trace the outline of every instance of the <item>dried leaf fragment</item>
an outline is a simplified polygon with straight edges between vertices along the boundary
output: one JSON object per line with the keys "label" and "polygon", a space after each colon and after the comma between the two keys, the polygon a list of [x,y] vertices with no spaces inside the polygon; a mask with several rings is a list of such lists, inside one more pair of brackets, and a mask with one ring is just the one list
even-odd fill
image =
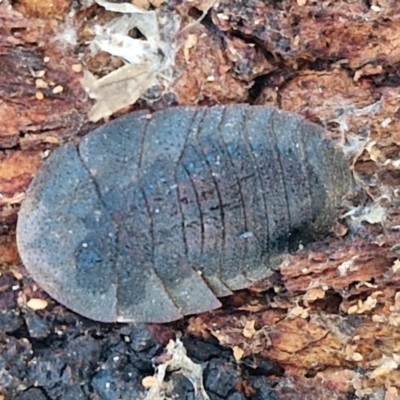
{"label": "dried leaf fragment", "polygon": [[349,224],[354,226],[355,228],[360,225],[364,222],[371,224],[380,224],[384,222],[387,213],[387,209],[376,203],[369,206],[363,208],[359,207],[352,210],[348,212],[345,216],[351,217],[348,220]]}
{"label": "dried leaf fragment", "polygon": [[194,388],[196,400],[210,400],[203,386],[203,374],[202,367],[198,364],[196,364],[187,357],[185,349],[181,341],[178,339],[175,341],[171,340],[166,347],[167,353],[161,356],[165,362],[157,366],[156,371],[155,378],[144,400],[166,400],[167,398],[165,393],[166,389],[164,379],[167,371],[174,371],[179,370],[192,384]]}
{"label": "dried leaf fragment", "polygon": [[[89,72],[85,70],[81,83],[89,96],[97,101],[89,114],[89,120],[95,121],[111,115],[115,112],[136,102],[148,89],[157,84],[159,78],[163,78],[163,82],[167,85],[173,80],[167,77],[173,73],[171,71],[175,61],[175,36],[180,26],[180,18],[173,14],[163,15],[155,11],[148,11],[129,3],[112,3],[102,0],[95,0],[99,5],[110,11],[124,14],[117,17],[104,26],[99,26],[95,28],[96,35],[91,45],[91,52],[104,51],[125,61],[126,65],[99,79]],[[145,40],[130,37],[129,32],[135,27],[144,35]]]}

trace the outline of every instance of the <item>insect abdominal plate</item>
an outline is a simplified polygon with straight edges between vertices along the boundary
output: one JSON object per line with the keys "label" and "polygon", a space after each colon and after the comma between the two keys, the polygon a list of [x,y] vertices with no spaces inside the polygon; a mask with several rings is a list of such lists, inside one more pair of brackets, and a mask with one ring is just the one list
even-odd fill
{"label": "insect abdominal plate", "polygon": [[[101,320],[112,320],[116,317],[115,284],[115,276],[113,266],[113,260],[115,253],[115,233],[107,211],[99,200],[90,176],[81,163],[75,146],[67,144],[53,153],[28,191],[26,200],[20,212],[17,233],[17,241],[22,260],[32,275],[51,296],[68,305],[77,312],[85,315],[89,313],[91,318]],[[86,250],[91,251],[92,255],[101,254],[101,263],[96,264],[90,261],[90,257],[83,254]],[[74,193],[73,204],[71,200],[71,193]],[[97,232],[93,241],[93,232]]]}
{"label": "insect abdominal plate", "polygon": [[[126,130],[122,131],[122,137],[116,132],[102,132],[108,138],[124,147],[124,159],[128,165],[122,167],[132,179],[121,188],[120,182],[113,183],[112,175],[105,177],[108,185],[102,185],[100,190],[104,191],[104,200],[108,208],[114,212],[114,220],[118,228],[119,257],[117,267],[119,281],[118,290],[118,307],[123,319],[141,320],[160,322],[176,319],[183,315],[207,310],[220,306],[219,302],[203,280],[187,261],[181,211],[179,204],[176,180],[177,166],[191,121],[178,115],[173,125],[161,116],[155,120],[141,120],[145,127],[137,137],[135,143],[124,143]],[[113,165],[120,156],[119,152],[108,154],[106,162],[102,156],[92,160],[93,154],[90,150],[94,145],[88,139],[81,150],[88,168],[98,171],[102,163]],[[95,141],[99,141],[97,132],[92,137]],[[125,209],[120,207],[125,203]]]}
{"label": "insect abdominal plate", "polygon": [[[93,131],[82,140],[78,147],[67,145],[56,151],[43,166],[28,192],[22,207],[17,230],[19,248],[24,263],[35,279],[54,297],[72,309],[90,318],[106,321],[167,322],[189,314],[212,310],[220,306],[219,297],[248,286],[272,273],[268,265],[277,264],[281,254],[290,250],[300,241],[309,242],[311,231],[326,232],[341,198],[351,185],[346,161],[342,155],[321,138],[322,129],[300,117],[270,108],[238,105],[207,108],[179,107],[156,112],[149,119],[146,112],[138,112],[121,117]],[[54,255],[54,249],[64,243],[61,251]],[[90,292],[95,294],[93,300],[86,299]]]}

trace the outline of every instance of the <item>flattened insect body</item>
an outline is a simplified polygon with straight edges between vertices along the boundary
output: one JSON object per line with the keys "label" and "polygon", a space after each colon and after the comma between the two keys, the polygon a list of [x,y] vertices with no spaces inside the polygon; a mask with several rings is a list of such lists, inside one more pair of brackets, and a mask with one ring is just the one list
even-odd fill
{"label": "flattened insect body", "polygon": [[328,231],[338,205],[352,185],[346,159],[331,143],[323,139],[323,129],[299,116],[266,107],[238,105],[206,108],[179,107],[157,112],[149,119],[146,112],[137,112],[112,121],[87,135],[78,146],[70,144],[57,149],[44,164],[28,190],[19,215],[17,230],[17,241],[22,260],[33,277],[50,295],[76,312],[98,321],[168,322],[186,315],[212,310],[221,306],[218,299],[268,276],[279,263],[281,254],[297,249],[299,241],[306,243]]}

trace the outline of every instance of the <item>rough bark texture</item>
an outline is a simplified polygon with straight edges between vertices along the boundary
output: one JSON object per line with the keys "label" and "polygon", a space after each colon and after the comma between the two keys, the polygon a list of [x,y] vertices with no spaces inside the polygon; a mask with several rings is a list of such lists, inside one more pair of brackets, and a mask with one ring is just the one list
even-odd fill
{"label": "rough bark texture", "polygon": [[[23,1],[0,3],[0,256],[0,392],[4,399],[127,399],[145,397],[142,378],[153,373],[151,359],[160,353],[169,339],[181,335],[193,361],[206,363],[203,382],[211,399],[399,399],[400,280],[399,241],[400,138],[398,72],[400,61],[400,4],[394,0],[360,1],[312,1],[308,0],[260,1],[170,1],[168,6],[182,14],[183,27],[206,11],[206,17],[178,35],[180,49],[176,61],[180,71],[176,81],[160,99],[151,103],[141,102],[132,108],[158,109],[177,104],[225,104],[242,102],[271,105],[301,114],[329,129],[333,136],[353,157],[353,173],[359,187],[342,211],[350,215],[346,221],[340,219],[333,227],[331,236],[285,259],[277,275],[250,291],[239,292],[225,300],[222,309],[169,325],[132,326],[95,323],[73,314],[48,297],[27,275],[20,261],[15,243],[15,223],[23,193],[48,152],[62,143],[73,141],[94,127],[86,117],[91,104],[80,84],[80,65],[86,65],[92,72],[102,75],[120,65],[120,61],[101,53],[91,57],[85,43],[93,35],[90,22],[96,16],[98,21],[110,19],[106,12],[94,5],[71,14],[72,1]],[[173,372],[174,391],[183,399],[194,399],[193,389],[186,378]]]}

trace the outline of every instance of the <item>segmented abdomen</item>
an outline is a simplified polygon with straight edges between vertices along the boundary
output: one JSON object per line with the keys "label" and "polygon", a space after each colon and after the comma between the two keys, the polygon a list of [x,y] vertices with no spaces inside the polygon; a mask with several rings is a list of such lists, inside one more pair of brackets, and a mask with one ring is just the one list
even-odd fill
{"label": "segmented abdomen", "polygon": [[[337,206],[351,184],[347,163],[342,154],[323,138],[324,130],[296,115],[265,107],[238,105],[206,108],[180,107],[154,113],[150,119],[145,112],[134,113],[111,122],[87,135],[78,146],[77,157],[99,204],[92,210],[112,220],[107,238],[93,240],[93,231],[75,242],[75,273],[70,273],[69,278],[76,286],[76,304],[67,296],[58,276],[58,288],[51,293],[71,308],[96,319],[144,322],[165,322],[190,314],[211,310],[221,305],[216,297],[228,295],[234,290],[245,288],[268,276],[279,263],[280,255],[310,241],[317,235],[327,233]],[[84,287],[94,295],[95,289],[90,287],[90,274],[104,274],[102,268],[111,269],[114,301],[114,309],[99,317],[99,311],[83,310]],[[111,240],[114,248],[99,256],[102,244]],[[99,293],[110,293],[99,297],[99,303],[112,292],[98,288]],[[68,223],[75,229],[76,217],[71,215]],[[34,271],[35,267],[27,255],[25,263]],[[91,230],[84,216],[78,222]],[[41,192],[44,188],[35,188],[32,192]],[[58,168],[54,159],[52,168]],[[101,264],[107,259],[107,267]]]}

